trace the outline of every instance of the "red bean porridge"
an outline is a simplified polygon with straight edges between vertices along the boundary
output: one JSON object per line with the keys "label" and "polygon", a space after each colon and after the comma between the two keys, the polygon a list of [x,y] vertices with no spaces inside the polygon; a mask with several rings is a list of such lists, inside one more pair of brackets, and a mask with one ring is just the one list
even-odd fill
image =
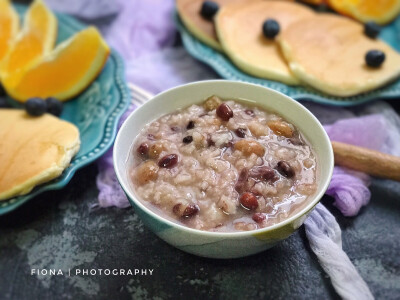
{"label": "red bean porridge", "polygon": [[308,198],[314,194],[317,188],[316,181],[316,158],[311,147],[296,127],[277,115],[253,106],[249,106],[249,102],[228,100],[224,101],[213,95],[200,105],[193,105],[164,116],[145,126],[134,142],[129,164],[129,172],[133,187],[140,200],[158,214],[169,219],[195,229],[224,232],[254,230],[281,222],[306,205]]}

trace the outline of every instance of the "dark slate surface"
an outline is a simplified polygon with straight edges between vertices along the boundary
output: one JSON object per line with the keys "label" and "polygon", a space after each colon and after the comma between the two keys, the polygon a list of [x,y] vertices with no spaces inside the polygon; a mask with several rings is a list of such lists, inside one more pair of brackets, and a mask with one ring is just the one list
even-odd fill
{"label": "dark slate surface", "polygon": [[[303,227],[288,239],[268,251],[246,258],[231,260],[217,260],[201,258],[179,251],[159,239],[143,225],[132,209],[89,209],[96,202],[97,190],[95,183],[97,169],[94,164],[78,172],[65,190],[50,192],[39,196],[17,210],[0,218],[0,299],[197,299],[338,299],[327,276],[320,267],[308,244]],[[400,183],[375,179],[371,188],[373,197],[370,204],[355,218],[344,218],[331,204],[331,198],[326,198],[322,201],[334,213],[343,231],[343,247],[377,299],[400,299]],[[154,269],[152,276],[68,276],[68,269],[108,269]],[[33,268],[63,269],[64,276],[42,276],[30,275]],[[400,101],[391,101],[396,110],[400,112]]]}
{"label": "dark slate surface", "polygon": [[[96,201],[97,190],[95,184],[96,166],[92,165],[78,172],[68,187],[63,190],[43,194],[12,213],[0,218],[0,299],[179,299],[183,298],[208,299],[338,299],[329,280],[318,264],[316,258],[309,248],[303,228],[276,247],[260,254],[245,258],[232,260],[217,260],[201,258],[179,251],[159,239],[143,225],[132,209],[89,209]],[[327,198],[322,201],[334,212],[343,230],[343,247],[369,285],[377,299],[400,299],[400,226],[400,184],[376,179],[372,187],[373,199],[357,218],[346,218],[340,215],[336,209],[330,205],[331,199]],[[66,269],[154,269],[153,276],[105,276],[68,276]],[[31,275],[31,268],[61,269],[65,271],[63,276],[41,276]]]}

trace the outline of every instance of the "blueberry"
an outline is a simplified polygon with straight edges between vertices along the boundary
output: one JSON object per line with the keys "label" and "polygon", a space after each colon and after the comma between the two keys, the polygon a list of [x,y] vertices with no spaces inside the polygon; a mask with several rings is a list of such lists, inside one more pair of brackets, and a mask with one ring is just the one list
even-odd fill
{"label": "blueberry", "polygon": [[44,114],[46,112],[47,108],[46,102],[43,99],[39,98],[31,98],[27,100],[25,104],[25,109],[29,115],[36,116],[40,116]]}
{"label": "blueberry", "polygon": [[63,103],[57,99],[53,97],[50,97],[45,100],[47,105],[47,112],[55,116],[60,116],[61,113],[63,109]]}
{"label": "blueberry", "polygon": [[276,20],[272,19],[267,19],[263,24],[262,28],[264,36],[270,39],[273,39],[278,34],[280,30],[280,26],[278,22]]}
{"label": "blueberry", "polygon": [[212,19],[212,17],[216,14],[219,9],[219,5],[215,2],[211,1],[204,1],[201,8],[200,13],[205,19]]}
{"label": "blueberry", "polygon": [[379,34],[381,30],[381,28],[379,25],[372,21],[368,22],[364,25],[364,32],[368,37],[372,38],[376,38]]}
{"label": "blueberry", "polygon": [[371,67],[377,68],[378,67],[383,63],[385,59],[385,55],[382,51],[378,50],[371,50],[367,52],[365,58],[366,64]]}

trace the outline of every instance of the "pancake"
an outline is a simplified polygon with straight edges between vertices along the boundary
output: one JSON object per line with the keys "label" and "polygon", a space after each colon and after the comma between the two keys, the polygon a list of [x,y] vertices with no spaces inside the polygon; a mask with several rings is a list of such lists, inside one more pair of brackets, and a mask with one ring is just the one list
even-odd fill
{"label": "pancake", "polygon": [[0,200],[4,200],[12,197],[29,193],[35,186],[58,177],[69,164],[73,156],[78,152],[80,145],[79,130],[72,124],[47,114],[40,117],[31,117],[24,110],[10,109],[0,109]]}
{"label": "pancake", "polygon": [[[177,0],[176,3],[178,13],[182,21],[187,29],[197,38],[204,43],[213,48],[219,51],[222,51],[221,45],[218,41],[213,21],[205,19],[200,15],[200,11],[204,0]],[[246,2],[250,0],[212,0],[219,4],[220,8],[227,4],[237,2]]]}
{"label": "pancake", "polygon": [[222,8],[215,19],[218,37],[225,52],[237,67],[249,74],[254,76],[283,82],[290,85],[294,85],[299,83],[297,79],[291,72],[283,56],[280,51],[279,46],[275,39],[269,39],[264,36],[262,30],[262,26],[266,19],[271,18],[276,20],[280,25],[280,32],[284,31],[286,27],[292,23],[315,14],[312,10],[303,5],[284,1],[253,1],[250,3],[239,3],[228,5]]}
{"label": "pancake", "polygon": [[[388,45],[377,39],[370,39],[363,33],[364,29],[362,25],[345,17],[329,14],[319,14],[300,21],[287,28],[279,38],[280,45],[293,73],[303,82],[323,92],[337,96],[350,96],[375,89],[388,83],[400,75],[400,55]],[[365,56],[368,51],[374,49],[383,51],[387,57],[379,68],[368,67],[365,62]]]}

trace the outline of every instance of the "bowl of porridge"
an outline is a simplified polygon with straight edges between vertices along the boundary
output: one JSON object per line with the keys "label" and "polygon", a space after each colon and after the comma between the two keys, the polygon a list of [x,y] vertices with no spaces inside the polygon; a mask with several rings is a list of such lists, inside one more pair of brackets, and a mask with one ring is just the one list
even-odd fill
{"label": "bowl of porridge", "polygon": [[286,238],[302,225],[307,216],[323,195],[329,184],[333,168],[333,153],[329,139],[319,121],[302,105],[279,92],[253,84],[220,80],[191,83],[171,89],[156,96],[129,116],[119,131],[114,148],[114,165],[118,179],[130,202],[141,219],[155,234],[170,244],[184,251],[200,256],[216,258],[232,258],[250,255],[267,249]]}

